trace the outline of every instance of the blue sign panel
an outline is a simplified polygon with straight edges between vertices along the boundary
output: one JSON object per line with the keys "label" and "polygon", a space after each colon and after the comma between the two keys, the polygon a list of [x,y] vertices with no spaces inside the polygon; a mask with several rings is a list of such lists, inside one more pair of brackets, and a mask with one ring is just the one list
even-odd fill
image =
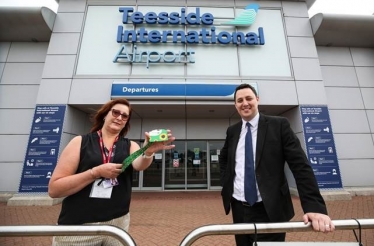
{"label": "blue sign panel", "polygon": [[186,96],[189,97],[213,97],[226,98],[232,100],[234,95],[235,89],[238,85],[226,84],[186,84]]}
{"label": "blue sign panel", "polygon": [[[112,86],[111,97],[141,98],[148,99],[154,97],[160,99],[186,98],[189,99],[208,99],[233,100],[234,93],[235,89],[238,85],[232,84],[129,84],[121,82],[113,82]],[[258,93],[257,83],[250,83],[256,90]]]}
{"label": "blue sign panel", "polygon": [[180,97],[185,95],[185,84],[129,84],[113,82],[112,86],[111,97],[119,97],[123,96],[128,97],[144,97],[146,98],[154,96],[161,97]]}
{"label": "blue sign panel", "polygon": [[342,188],[342,184],[339,166],[338,163],[332,129],[327,106],[301,106],[300,109],[302,118],[304,134],[308,159],[316,177],[320,189]]}
{"label": "blue sign panel", "polygon": [[23,170],[19,188],[19,192],[47,192],[49,180],[57,162],[64,118],[66,106],[64,105],[37,105],[35,109],[34,115],[24,162]]}

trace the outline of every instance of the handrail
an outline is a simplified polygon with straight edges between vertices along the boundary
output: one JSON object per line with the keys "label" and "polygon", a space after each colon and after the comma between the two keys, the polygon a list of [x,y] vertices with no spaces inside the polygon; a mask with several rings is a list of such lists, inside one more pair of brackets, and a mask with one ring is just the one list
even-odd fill
{"label": "handrail", "polygon": [[132,237],[125,231],[116,226],[108,225],[81,225],[77,226],[65,225],[23,225],[21,226],[0,226],[0,237],[6,237],[29,236],[74,236],[97,235],[105,235],[113,237],[119,240],[123,245],[132,246],[136,246],[136,244]]}
{"label": "handrail", "polygon": [[[245,234],[249,234],[254,233],[256,228],[257,233],[269,233],[292,232],[310,231],[314,229],[312,229],[311,223],[305,224],[302,222],[286,222],[282,223],[259,223],[254,226],[254,224],[233,224],[211,225],[202,226],[195,229],[188,234],[185,237],[180,244],[180,246],[189,246],[193,243],[198,239],[205,236],[214,235],[222,235]],[[361,226],[361,229],[374,229],[374,219],[351,219],[349,220],[334,220],[332,221],[335,226],[335,230],[344,230],[357,229]]]}

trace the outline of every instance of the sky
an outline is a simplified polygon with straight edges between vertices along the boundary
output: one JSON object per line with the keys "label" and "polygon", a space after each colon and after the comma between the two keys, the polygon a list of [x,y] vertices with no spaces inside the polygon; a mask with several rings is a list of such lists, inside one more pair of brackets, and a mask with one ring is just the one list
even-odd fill
{"label": "sky", "polygon": [[[331,13],[344,14],[367,15],[372,15],[374,12],[374,0],[316,0],[313,6],[309,10],[309,16],[311,17],[318,13]],[[42,5],[48,7],[54,11],[57,12],[58,5],[55,0],[0,0],[0,6],[40,6]]]}
{"label": "sky", "polygon": [[374,12],[374,0],[316,0],[312,7],[309,10],[309,16],[311,17],[318,13],[329,13],[342,14],[365,15],[372,15]]}

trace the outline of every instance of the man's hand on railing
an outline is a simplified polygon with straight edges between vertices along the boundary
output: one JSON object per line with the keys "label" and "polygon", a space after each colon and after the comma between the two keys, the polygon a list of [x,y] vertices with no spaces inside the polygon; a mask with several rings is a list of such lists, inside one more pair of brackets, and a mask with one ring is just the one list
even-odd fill
{"label": "man's hand on railing", "polygon": [[311,222],[312,226],[314,231],[318,231],[326,233],[335,231],[335,227],[331,220],[329,216],[324,214],[318,213],[306,213],[305,215],[304,213],[303,220],[306,225],[309,222]]}

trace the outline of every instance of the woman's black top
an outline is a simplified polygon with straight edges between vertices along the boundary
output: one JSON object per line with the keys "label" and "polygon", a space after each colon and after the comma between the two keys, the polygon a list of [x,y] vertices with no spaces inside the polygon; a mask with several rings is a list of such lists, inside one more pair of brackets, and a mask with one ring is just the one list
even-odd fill
{"label": "woman's black top", "polygon": [[[125,215],[129,212],[130,200],[131,200],[132,178],[133,169],[131,165],[126,170],[117,177],[119,185],[113,187],[112,194],[110,199],[94,198],[90,198],[90,194],[92,189],[93,183],[88,185],[78,192],[65,198],[62,203],[62,206],[58,221],[58,225],[79,225],[84,223],[101,222],[108,221]],[[79,165],[76,173],[84,172],[103,163],[103,159],[98,134],[95,132],[82,136],[82,140]],[[112,163],[122,163],[125,158],[129,155],[130,141],[126,138],[120,137],[113,148],[114,155]]]}

